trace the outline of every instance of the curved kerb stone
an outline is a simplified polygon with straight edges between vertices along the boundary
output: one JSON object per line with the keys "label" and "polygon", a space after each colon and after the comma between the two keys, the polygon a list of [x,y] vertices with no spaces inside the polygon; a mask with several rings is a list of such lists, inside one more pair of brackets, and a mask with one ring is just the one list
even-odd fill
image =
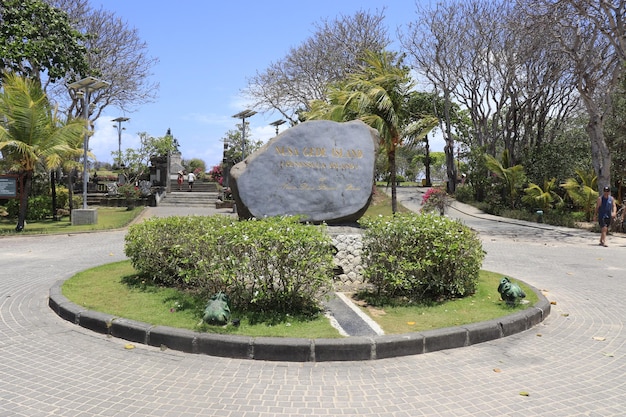
{"label": "curved kerb stone", "polygon": [[201,333],[183,329],[152,325],[82,308],[64,297],[61,290],[63,281],[59,281],[49,290],[49,307],[61,318],[93,331],[137,343],[191,353],[232,358],[274,361],[309,362],[336,361],[362,361],[420,354],[474,345],[525,331],[542,322],[550,313],[550,302],[536,289],[531,287],[540,299],[535,305],[519,312],[493,320],[460,326],[413,333],[365,337],[352,337],[336,339],[316,339],[253,337]]}

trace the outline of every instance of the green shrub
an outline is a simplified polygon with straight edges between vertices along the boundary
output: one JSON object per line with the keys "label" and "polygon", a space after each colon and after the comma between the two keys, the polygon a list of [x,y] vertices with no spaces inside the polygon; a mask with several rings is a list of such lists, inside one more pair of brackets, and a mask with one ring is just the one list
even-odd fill
{"label": "green shrub", "polygon": [[[582,221],[580,220],[575,220],[575,216],[571,213],[565,212],[559,209],[544,212],[540,218],[536,211],[537,210],[519,210],[505,209],[499,214],[503,217],[531,222],[538,222],[541,218],[541,222],[552,225],[572,228],[576,228],[576,221]],[[578,218],[584,218],[584,213],[579,212]]]}
{"label": "green shrub", "polygon": [[474,190],[471,184],[466,184],[464,185],[457,185],[454,196],[457,201],[465,203],[470,202],[474,200]]}
{"label": "green shrub", "polygon": [[536,211],[527,210],[511,209],[503,209],[499,214],[500,216],[505,217],[511,219],[521,220],[531,222],[538,222],[538,216]]}
{"label": "green shrub", "polygon": [[584,222],[587,220],[587,216],[585,212],[579,211],[575,211],[570,213],[571,217],[573,222]]}
{"label": "green shrub", "polygon": [[302,225],[295,218],[269,218],[267,219],[238,222],[225,231],[226,253],[226,265],[231,298],[236,305],[250,305],[254,311],[313,312],[318,309],[317,298],[329,290],[333,280],[333,264],[332,241],[321,226]]}
{"label": "green shrub", "polygon": [[[399,174],[396,174],[396,184],[399,184],[406,181],[405,177]],[[390,174],[388,173],[386,173],[383,178],[383,182],[388,184],[389,182],[390,184]]]}
{"label": "green shrub", "polygon": [[160,285],[195,289],[208,296],[219,291],[227,292],[232,307],[244,311],[302,313],[306,314],[318,312],[321,295],[328,291],[332,283],[333,273],[332,241],[321,227],[300,224],[295,218],[271,218],[260,220],[240,221],[224,216],[198,217],[189,216],[152,219],[130,227],[126,240],[125,252],[140,274]]}
{"label": "green shrub", "polygon": [[[43,220],[51,216],[52,204],[50,196],[41,195],[41,196],[28,197],[28,210],[26,214],[26,220],[34,221]],[[20,200],[18,199],[11,199],[7,205],[7,210],[9,217],[18,217]]]}
{"label": "green shrub", "polygon": [[576,222],[581,220],[575,220],[574,213],[568,213],[557,210],[553,212],[549,212],[544,214],[544,222],[548,224],[558,226],[572,228],[576,228]]}
{"label": "green shrub", "polygon": [[363,245],[364,274],[367,282],[373,285],[379,295],[389,297],[403,296],[419,302],[435,301],[469,295],[475,292],[479,272],[484,255],[480,241],[474,232],[459,222],[445,217],[434,215],[418,215],[410,213],[395,215],[392,219],[380,217],[360,220],[366,228]]}
{"label": "green shrub", "polygon": [[67,188],[67,187],[57,185],[56,190],[57,202],[56,200],[57,208],[65,209],[69,209],[69,192]]}
{"label": "green shrub", "polygon": [[[125,253],[130,259],[135,269],[142,275],[156,284],[170,287],[185,288],[198,286],[203,277],[214,273],[207,269],[213,267],[218,254],[219,246],[216,241],[222,228],[227,228],[234,224],[235,220],[225,216],[186,216],[182,217],[175,216],[164,218],[152,218],[130,227],[126,236]],[[219,285],[215,288],[207,289],[218,291],[223,288]]]}
{"label": "green shrub", "polygon": [[[57,209],[69,209],[69,192],[66,186],[61,185],[57,185],[56,189],[57,199],[56,205]],[[82,208],[82,194],[73,194],[72,202],[73,204],[73,208]]]}

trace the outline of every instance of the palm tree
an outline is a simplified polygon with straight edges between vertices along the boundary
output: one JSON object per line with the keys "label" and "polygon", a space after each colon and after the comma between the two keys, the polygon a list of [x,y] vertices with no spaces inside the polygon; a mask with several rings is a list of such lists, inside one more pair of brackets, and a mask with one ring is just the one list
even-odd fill
{"label": "palm tree", "polygon": [[551,180],[544,180],[543,190],[538,184],[530,183],[528,187],[524,189],[525,194],[522,198],[523,202],[535,208],[539,207],[545,212],[549,211],[553,206],[553,205],[560,206],[563,201],[556,191],[557,187],[556,178],[552,178]]}
{"label": "palm tree", "polygon": [[502,157],[502,163],[492,156],[488,154],[484,155],[487,168],[503,181],[504,185],[504,192],[509,200],[510,207],[514,209],[518,193],[526,179],[525,172],[523,166],[521,165],[510,166],[509,159],[509,155],[507,150],[504,150]]}
{"label": "palm tree", "polygon": [[[378,131],[381,139],[381,145],[386,153],[392,189],[392,213],[397,212],[396,183],[396,150],[402,143],[403,138],[402,125],[408,117],[406,113],[406,105],[413,85],[408,68],[403,67],[399,61],[392,62],[393,54],[385,51],[377,53],[368,51],[365,55],[364,62],[360,71],[350,74],[346,80],[329,87],[328,102],[318,101],[311,102],[311,111],[305,113],[304,117],[308,120],[321,119],[340,121],[359,119]],[[417,124],[412,125],[412,133],[416,136],[422,136],[432,129],[431,123],[422,123],[420,132],[416,132]]]}
{"label": "palm tree", "polygon": [[18,173],[21,180],[20,206],[16,231],[23,231],[28,208],[27,204],[32,182],[34,171],[42,167],[48,171],[58,166],[61,162],[61,154],[71,152],[71,147],[67,145],[78,136],[82,135],[85,130],[85,121],[78,119],[61,126],[55,109],[51,105],[38,82],[9,73],[4,76],[2,84],[3,90],[0,96],[0,117],[3,121],[0,126],[0,150],[8,164],[11,171]]}
{"label": "palm tree", "polygon": [[566,180],[560,186],[565,189],[569,197],[576,206],[583,208],[585,215],[587,221],[591,221],[593,215],[595,204],[599,194],[597,190],[598,178],[593,170],[585,171],[579,169],[575,171],[580,179],[580,183],[576,178],[570,178]]}
{"label": "palm tree", "polygon": [[[60,153],[62,161],[60,166],[64,172],[68,173],[67,178],[68,200],[70,213],[70,217],[74,208],[73,201],[73,196],[74,176],[78,169],[83,170],[83,165],[80,160],[84,153],[84,135],[80,135],[74,138],[69,138],[67,143],[69,147],[68,151]],[[94,157],[94,155],[89,152],[88,157]]]}

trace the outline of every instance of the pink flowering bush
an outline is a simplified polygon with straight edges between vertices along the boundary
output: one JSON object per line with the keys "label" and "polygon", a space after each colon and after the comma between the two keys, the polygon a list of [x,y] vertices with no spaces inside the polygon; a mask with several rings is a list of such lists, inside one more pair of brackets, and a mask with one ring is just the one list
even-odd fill
{"label": "pink flowering bush", "polygon": [[221,165],[216,165],[215,167],[214,165],[209,174],[212,180],[218,183],[219,185],[223,185],[223,174]]}
{"label": "pink flowering bush", "polygon": [[445,190],[441,188],[429,188],[422,198],[422,212],[428,213],[433,212],[439,212],[440,215],[444,215],[446,205],[448,205],[448,196]]}

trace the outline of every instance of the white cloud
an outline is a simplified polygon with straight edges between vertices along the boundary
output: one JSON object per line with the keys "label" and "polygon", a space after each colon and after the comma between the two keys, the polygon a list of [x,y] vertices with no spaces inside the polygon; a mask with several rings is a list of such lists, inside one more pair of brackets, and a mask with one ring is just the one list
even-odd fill
{"label": "white cloud", "polygon": [[[119,137],[116,123],[111,121],[114,117],[103,115],[95,122],[94,131],[94,135],[90,138],[89,145],[91,152],[95,155],[98,162],[113,162],[114,158],[112,152],[118,153],[119,148]],[[138,135],[134,133],[130,133],[126,130],[122,130],[122,137],[121,146],[122,152],[129,148],[135,148],[139,147],[140,141]]]}

